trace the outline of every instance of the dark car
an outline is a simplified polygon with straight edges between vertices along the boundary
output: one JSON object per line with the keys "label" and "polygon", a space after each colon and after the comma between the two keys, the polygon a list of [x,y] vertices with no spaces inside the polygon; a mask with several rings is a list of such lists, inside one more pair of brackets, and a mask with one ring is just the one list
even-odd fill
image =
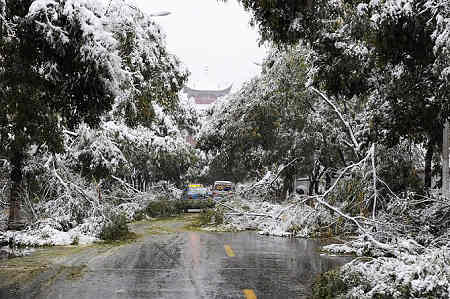
{"label": "dark car", "polygon": [[208,193],[206,188],[201,184],[189,184],[183,191],[181,200],[198,199],[207,199],[208,197]]}
{"label": "dark car", "polygon": [[211,199],[207,189],[201,184],[188,184],[183,191],[180,199],[182,200],[183,208],[186,212],[188,209],[198,209],[209,208],[215,206]]}

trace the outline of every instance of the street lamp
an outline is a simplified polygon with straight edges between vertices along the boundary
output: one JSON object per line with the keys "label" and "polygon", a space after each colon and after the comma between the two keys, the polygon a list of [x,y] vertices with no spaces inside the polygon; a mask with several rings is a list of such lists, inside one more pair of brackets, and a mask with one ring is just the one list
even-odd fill
{"label": "street lamp", "polygon": [[171,14],[171,12],[167,11],[160,11],[162,12],[158,12],[154,13],[148,15],[152,17],[162,16],[166,16]]}

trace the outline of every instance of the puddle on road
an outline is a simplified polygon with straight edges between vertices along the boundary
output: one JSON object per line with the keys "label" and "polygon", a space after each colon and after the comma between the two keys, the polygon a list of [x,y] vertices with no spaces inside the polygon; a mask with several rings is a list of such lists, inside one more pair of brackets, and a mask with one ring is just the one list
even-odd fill
{"label": "puddle on road", "polygon": [[236,257],[223,260],[222,275],[227,283],[233,285],[240,285],[243,289],[251,286],[257,293],[262,294],[266,297],[281,298],[307,298],[311,293],[312,282],[321,273],[337,268],[353,259],[353,257],[345,256],[327,256],[319,252],[320,246],[318,241],[305,239],[289,239],[277,237],[259,236],[253,233],[236,233],[226,237],[236,253]]}

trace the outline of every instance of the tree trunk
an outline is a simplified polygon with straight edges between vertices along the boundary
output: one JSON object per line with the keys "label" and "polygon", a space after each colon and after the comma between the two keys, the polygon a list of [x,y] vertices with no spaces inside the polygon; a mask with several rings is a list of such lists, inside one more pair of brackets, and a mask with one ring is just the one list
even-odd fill
{"label": "tree trunk", "polygon": [[425,165],[424,176],[425,174],[424,181],[424,186],[427,190],[431,188],[432,168],[432,162],[434,146],[433,147],[433,143],[431,137],[429,141],[428,141],[425,158]]}
{"label": "tree trunk", "polygon": [[331,188],[331,180],[332,180],[330,172],[326,172],[325,176],[326,188],[325,186],[326,190],[327,190]]}
{"label": "tree trunk", "polygon": [[11,184],[9,205],[10,205],[9,209],[8,230],[19,230],[23,228],[24,224],[21,217],[20,210],[21,206],[20,201],[20,189],[22,184],[23,172],[22,174],[24,156],[21,150],[13,149],[11,160],[11,166],[12,168],[10,176]]}
{"label": "tree trunk", "polygon": [[314,190],[315,194],[320,194],[319,187],[320,179],[319,179],[315,181],[315,186]]}
{"label": "tree trunk", "polygon": [[310,184],[309,182],[308,195],[311,196],[314,194],[314,188],[315,182],[312,176],[311,176],[309,180]]}
{"label": "tree trunk", "polygon": [[446,121],[443,130],[443,134],[442,155],[442,195],[447,198],[449,197],[449,184],[448,180],[449,172],[449,152],[448,135],[448,131],[449,127],[447,119]]}

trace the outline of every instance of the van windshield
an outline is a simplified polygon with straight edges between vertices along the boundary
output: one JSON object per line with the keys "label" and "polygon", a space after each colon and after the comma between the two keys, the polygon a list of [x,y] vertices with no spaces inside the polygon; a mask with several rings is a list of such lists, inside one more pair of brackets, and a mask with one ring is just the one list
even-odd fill
{"label": "van windshield", "polygon": [[230,191],[232,190],[232,186],[230,185],[217,184],[216,186],[215,184],[215,190],[220,191]]}

